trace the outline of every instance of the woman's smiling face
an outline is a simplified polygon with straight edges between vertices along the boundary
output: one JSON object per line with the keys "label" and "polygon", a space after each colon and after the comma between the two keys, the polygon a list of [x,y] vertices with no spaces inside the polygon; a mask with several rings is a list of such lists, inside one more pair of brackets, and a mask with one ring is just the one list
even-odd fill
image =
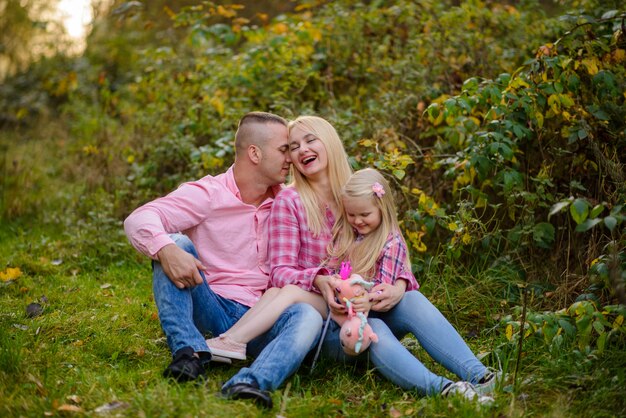
{"label": "woman's smiling face", "polygon": [[296,127],[291,130],[289,139],[290,155],[294,167],[303,175],[308,178],[316,177],[322,173],[325,173],[328,166],[328,159],[325,145],[322,142],[318,137],[311,133],[306,131],[300,127]]}

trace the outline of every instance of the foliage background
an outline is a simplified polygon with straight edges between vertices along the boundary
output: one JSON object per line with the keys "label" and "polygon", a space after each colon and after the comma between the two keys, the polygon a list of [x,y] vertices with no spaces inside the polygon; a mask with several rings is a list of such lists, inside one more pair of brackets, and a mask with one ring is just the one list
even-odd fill
{"label": "foliage background", "polygon": [[[566,406],[572,414],[612,416],[625,412],[624,398],[613,393],[625,380],[612,357],[624,349],[625,253],[626,54],[625,13],[621,2],[584,0],[500,2],[484,1],[326,1],[223,3],[160,0],[148,2],[115,2],[107,8],[101,1],[85,52],[79,56],[51,55],[34,60],[2,51],[15,65],[0,87],[1,213],[3,241],[2,263],[3,359],[8,366],[13,355],[25,359],[30,339],[13,326],[16,308],[31,300],[52,274],[62,285],[45,284],[49,295],[72,288],[74,282],[91,283],[91,294],[107,293],[96,280],[126,286],[123,276],[149,278],[148,264],[127,245],[120,223],[136,206],[171,190],[183,181],[221,172],[233,161],[232,141],[238,118],[248,110],[267,110],[289,117],[313,113],[327,118],[340,132],[354,168],[374,166],[384,171],[394,185],[403,229],[412,249],[414,269],[430,298],[470,337],[493,366],[503,365],[514,377],[504,391],[511,396],[505,414],[524,414],[539,406],[520,405],[520,396],[548,370],[562,370],[562,375],[592,376],[588,382],[573,385],[557,378],[541,383],[557,395],[541,395],[545,405],[562,395],[579,400]],[[96,344],[114,365],[123,352],[132,357],[143,348],[109,350],[106,338]],[[150,307],[149,288],[124,296]],[[36,408],[26,403],[21,412],[59,408],[46,396]],[[19,366],[1,372],[15,380],[30,381]],[[135,333],[158,338],[158,327],[151,323]],[[131,319],[150,317],[149,309],[125,312]],[[2,387],[7,397],[20,396],[19,386]],[[135,411],[149,411],[146,400],[134,402]],[[585,395],[594,408],[586,410],[580,388],[593,392]],[[312,389],[297,378],[293,386],[306,393]],[[156,345],[154,350],[165,358],[167,349]],[[434,414],[442,405],[425,403]]]}

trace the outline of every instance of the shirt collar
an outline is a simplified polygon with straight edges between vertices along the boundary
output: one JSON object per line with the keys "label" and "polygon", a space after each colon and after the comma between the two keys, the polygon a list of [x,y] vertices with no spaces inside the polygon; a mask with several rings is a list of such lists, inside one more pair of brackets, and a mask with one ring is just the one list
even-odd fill
{"label": "shirt collar", "polygon": [[[240,194],[240,190],[235,180],[234,175],[234,165],[231,165],[225,173],[225,184],[228,189],[240,200],[242,199]],[[278,184],[271,187],[274,197],[285,187],[283,184]]]}

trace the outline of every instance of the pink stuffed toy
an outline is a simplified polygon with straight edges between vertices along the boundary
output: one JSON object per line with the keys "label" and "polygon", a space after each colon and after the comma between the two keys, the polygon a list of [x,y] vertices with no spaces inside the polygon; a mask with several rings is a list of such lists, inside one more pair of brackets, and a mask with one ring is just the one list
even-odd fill
{"label": "pink stuffed toy", "polygon": [[365,314],[361,312],[355,313],[352,308],[352,301],[357,298],[363,297],[367,297],[369,289],[373,286],[372,282],[365,281],[359,274],[351,274],[351,267],[349,263],[342,263],[340,273],[341,280],[336,280],[334,283],[338,298],[348,309],[348,315],[337,318],[333,315],[333,319],[341,326],[340,337],[341,344],[345,353],[349,355],[354,356],[364,351],[370,346],[371,342],[378,342],[378,337],[367,322],[367,318]]}
{"label": "pink stuffed toy", "polygon": [[352,310],[350,302],[348,300],[349,312],[348,317],[342,325],[340,332],[340,342],[345,353],[352,356],[355,356],[363,352],[370,346],[371,342],[378,342],[378,337],[373,331],[371,327],[367,322],[367,318],[364,313],[360,312],[356,313]]}

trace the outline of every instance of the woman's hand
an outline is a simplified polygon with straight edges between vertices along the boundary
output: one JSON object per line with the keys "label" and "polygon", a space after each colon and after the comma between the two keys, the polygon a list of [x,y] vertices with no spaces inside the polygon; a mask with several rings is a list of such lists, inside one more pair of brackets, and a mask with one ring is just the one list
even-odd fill
{"label": "woman's hand", "polygon": [[326,301],[331,311],[335,315],[344,315],[346,312],[346,308],[335,300],[335,286],[334,284],[338,277],[331,276],[325,275],[317,275],[314,280],[313,284],[320,292]]}
{"label": "woman's hand", "polygon": [[405,280],[397,280],[395,284],[393,285],[386,283],[382,283],[373,287],[370,293],[370,301],[373,304],[371,308],[373,311],[386,312],[392,309],[403,298],[407,284]]}

